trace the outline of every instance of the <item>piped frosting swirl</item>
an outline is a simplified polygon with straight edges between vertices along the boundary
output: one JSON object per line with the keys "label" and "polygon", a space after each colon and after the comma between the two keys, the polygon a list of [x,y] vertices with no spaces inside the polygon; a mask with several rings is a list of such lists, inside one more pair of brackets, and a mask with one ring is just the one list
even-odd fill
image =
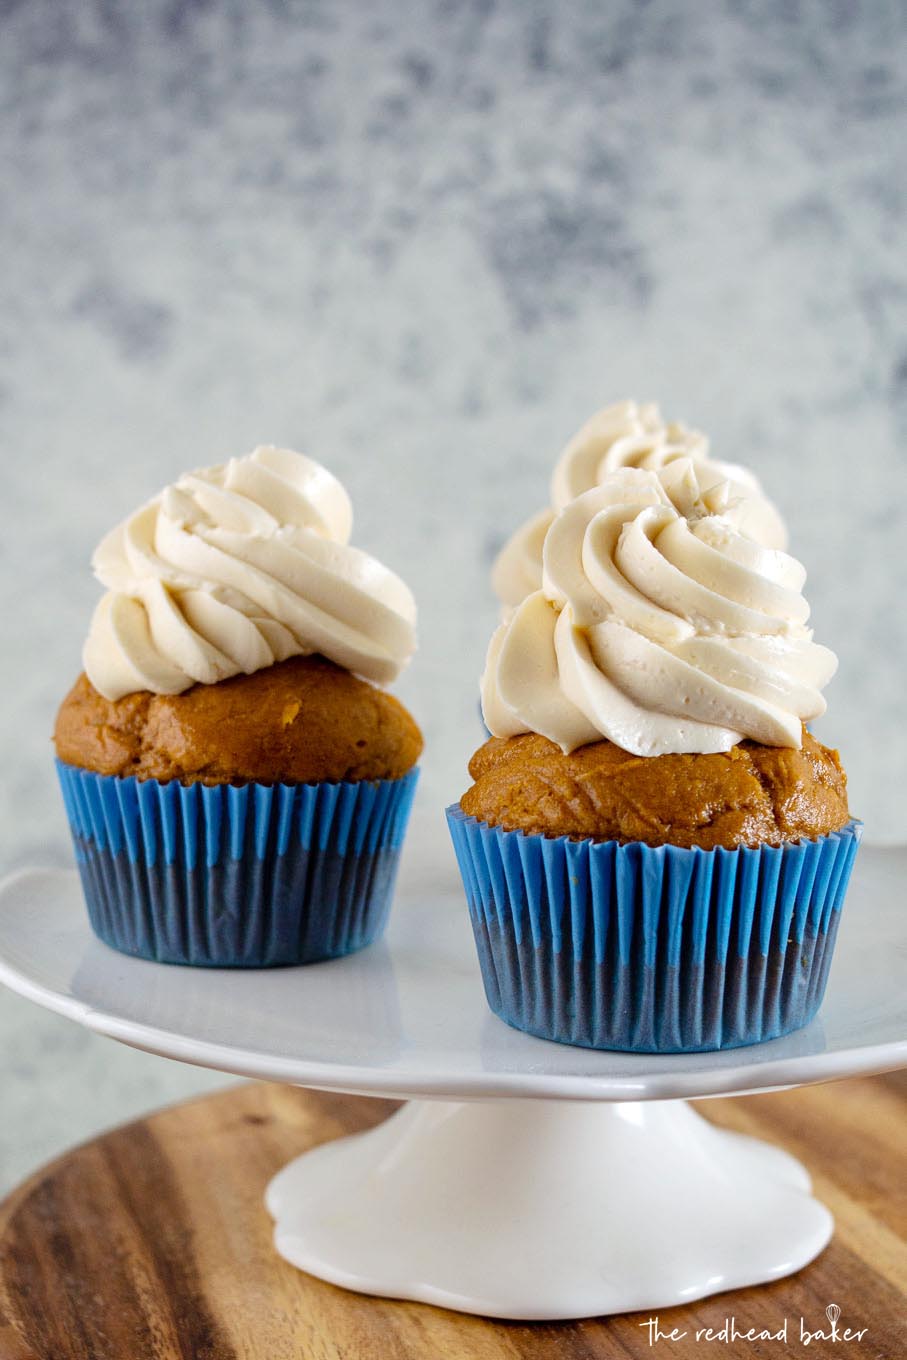
{"label": "piped frosting swirl", "polygon": [[97,606],[83,653],[84,670],[97,690],[112,701],[138,689],[174,695],[197,683],[213,683],[240,673],[250,673],[291,656],[318,653],[371,680],[386,684],[405,667],[415,648],[416,603],[404,582],[376,559],[348,544],[352,523],[351,503],[341,483],[316,461],[286,449],[262,445],[245,457],[185,475],[105,536],[92,557],[93,571],[107,590]]}
{"label": "piped frosting swirl", "polygon": [[786,549],[787,532],[778,510],[765,496],[755,476],[744,467],[710,458],[707,436],[680,423],[664,423],[656,404],[627,401],[599,410],[572,438],[559,458],[551,480],[551,508],[539,512],[518,529],[499,554],[492,571],[493,587],[506,608],[513,608],[542,584],[541,544],[556,514],[578,496],[598,485],[612,473],[626,467],[656,472],[677,509],[684,515],[690,505],[691,485],[685,469],[691,461],[696,470],[696,494],[711,511],[731,518],[740,532],[768,548]]}
{"label": "piped frosting swirl", "polygon": [[748,536],[727,508],[716,514],[697,462],[686,456],[657,470],[626,468],[606,474],[601,485],[578,496],[555,515],[542,542],[542,588],[527,595],[492,637],[482,683],[483,709],[488,730],[502,738],[534,730],[568,751],[604,737],[636,755],[726,751],[745,737],[774,746],[800,747],[803,723],[826,709],[821,690],[837,669],[834,654],[813,642],[803,590],[805,571],[797,560]]}

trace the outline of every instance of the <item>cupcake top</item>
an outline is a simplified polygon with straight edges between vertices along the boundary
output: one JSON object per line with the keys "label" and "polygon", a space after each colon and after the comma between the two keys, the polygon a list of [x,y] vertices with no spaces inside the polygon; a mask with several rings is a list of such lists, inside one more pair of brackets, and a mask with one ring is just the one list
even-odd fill
{"label": "cupcake top", "polygon": [[713,473],[695,457],[677,456],[656,469],[624,468],[606,473],[600,485],[577,496],[555,515],[542,540],[542,587],[526,596],[492,637],[482,682],[484,722],[494,736],[509,737],[532,731],[548,738],[566,752],[606,738],[633,755],[722,752],[747,739],[771,746],[801,748],[803,722],[825,711],[821,690],[837,669],[834,654],[812,641],[803,567],[793,557],[752,537],[739,520],[739,502],[715,503]]}
{"label": "cupcake top", "polygon": [[513,608],[542,585],[542,544],[556,514],[579,495],[598,485],[613,472],[628,467],[656,472],[668,495],[682,515],[692,508],[690,479],[676,465],[695,464],[696,493],[702,506],[731,520],[739,532],[768,548],[785,549],[788,536],[779,512],[765,496],[754,474],[741,466],[709,458],[708,437],[679,423],[664,423],[656,404],[625,401],[599,410],[572,438],[558,460],[551,480],[551,507],[538,513],[518,529],[499,554],[492,571],[493,586],[505,608]]}
{"label": "cupcake top", "polygon": [[349,544],[353,518],[349,498],[341,483],[318,462],[287,449],[259,445],[250,455],[186,474],[121,523],[101,541],[92,558],[95,575],[107,589],[95,611],[83,653],[84,669],[96,690],[110,701],[138,690],[173,696],[198,683],[208,684],[255,671],[291,657],[319,653],[344,668],[379,684],[395,679],[415,651],[416,606],[406,583],[374,558]]}

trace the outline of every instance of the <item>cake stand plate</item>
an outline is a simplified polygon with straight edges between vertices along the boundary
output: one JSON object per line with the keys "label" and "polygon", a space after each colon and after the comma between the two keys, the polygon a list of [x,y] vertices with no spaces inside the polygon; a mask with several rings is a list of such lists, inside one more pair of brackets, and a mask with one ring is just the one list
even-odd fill
{"label": "cake stand plate", "polygon": [[410,1098],[410,1104],[376,1129],[313,1149],[274,1177],[267,1196],[280,1254],[312,1273],[350,1288],[502,1317],[555,1319],[663,1306],[791,1273],[818,1254],[832,1233],[831,1216],[810,1194],[807,1172],[790,1156],[751,1138],[717,1129],[683,1104],[686,1098],[769,1090],[907,1066],[907,932],[903,927],[907,849],[863,847],[854,872],[824,1007],[807,1030],[763,1045],[715,1054],[657,1056],[599,1053],[556,1045],[512,1031],[485,1006],[463,895],[452,881],[427,891],[401,891],[386,940],[356,956],[311,967],[255,972],[174,968],[125,958],[96,941],[89,930],[74,872],[24,871],[0,888],[0,980],[23,995],[112,1038],[182,1061],[319,1089]]}

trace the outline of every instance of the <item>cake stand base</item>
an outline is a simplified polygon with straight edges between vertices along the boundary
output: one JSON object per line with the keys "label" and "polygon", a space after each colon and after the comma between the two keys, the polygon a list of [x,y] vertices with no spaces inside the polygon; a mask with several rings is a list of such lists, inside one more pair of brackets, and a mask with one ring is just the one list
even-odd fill
{"label": "cake stand base", "polygon": [[799,1270],[828,1244],[834,1223],[827,1209],[811,1197],[809,1174],[791,1155],[758,1140],[714,1127],[683,1102],[597,1103],[513,1099],[475,1102],[412,1101],[375,1129],[321,1145],[293,1161],[272,1180],[266,1194],[278,1252],[296,1267],[346,1288],[388,1297],[413,1299],[492,1317],[532,1320],[577,1318],[675,1305],[732,1288],[773,1280]]}

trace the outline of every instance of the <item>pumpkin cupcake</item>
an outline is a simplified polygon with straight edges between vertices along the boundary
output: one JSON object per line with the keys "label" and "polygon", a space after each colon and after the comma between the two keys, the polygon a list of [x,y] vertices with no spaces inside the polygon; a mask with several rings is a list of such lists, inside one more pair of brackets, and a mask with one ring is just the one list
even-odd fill
{"label": "pumpkin cupcake", "polygon": [[415,604],[406,584],[378,562],[348,543],[353,516],[345,489],[320,463],[288,450],[261,446],[249,456],[187,474],[113,530],[96,549],[92,566],[107,591],[97,606],[83,654],[84,670],[60,708],[54,732],[57,765],[92,926],[101,939],[126,953],[172,963],[252,967],[309,962],[348,953],[376,939],[386,920],[422,746],[420,730],[404,707],[381,688],[405,667],[415,648]]}
{"label": "pumpkin cupcake", "polygon": [[812,641],[800,563],[745,532],[742,497],[716,485],[689,456],[658,468],[613,470],[555,514],[542,539],[542,586],[521,599],[492,638],[482,684],[483,714],[492,737],[469,763],[474,784],[447,815],[466,889],[489,1003],[510,1024],[546,1038],[598,1048],[665,1053],[717,1049],[770,1039],[808,1023],[821,1003],[846,886],[861,831],[848,812],[845,777],[836,753],[818,743],[803,725],[826,709],[821,691],[836,669],[834,654]]}

